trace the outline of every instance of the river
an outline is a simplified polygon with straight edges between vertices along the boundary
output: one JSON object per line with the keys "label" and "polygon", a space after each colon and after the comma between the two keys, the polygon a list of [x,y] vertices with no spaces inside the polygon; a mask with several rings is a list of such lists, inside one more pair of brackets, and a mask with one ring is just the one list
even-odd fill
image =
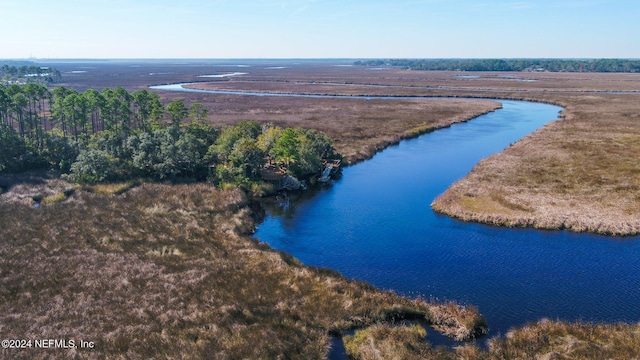
{"label": "river", "polygon": [[406,296],[452,300],[476,306],[488,321],[491,335],[504,334],[511,328],[544,318],[567,320],[638,322],[640,317],[640,237],[617,238],[557,231],[544,231],[529,229],[510,229],[462,222],[434,213],[430,207],[431,201],[455,181],[465,176],[480,159],[498,152],[557,117],[560,107],[545,104],[497,100],[503,102],[503,109],[411,140],[406,140],[375,155],[372,159],[344,169],[342,177],[330,186],[305,193],[302,197],[267,209],[267,217],[258,227],[255,237],[291,254],[306,264],[334,269],[348,277],[364,280],[380,288],[393,290]]}

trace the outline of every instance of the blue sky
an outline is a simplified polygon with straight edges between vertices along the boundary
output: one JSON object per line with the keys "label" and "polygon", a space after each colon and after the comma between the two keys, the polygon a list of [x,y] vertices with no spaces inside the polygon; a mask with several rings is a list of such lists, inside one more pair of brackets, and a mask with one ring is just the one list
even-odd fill
{"label": "blue sky", "polygon": [[535,0],[400,0],[396,1],[364,0],[57,0],[0,0],[0,58],[26,58],[31,56],[41,58],[511,58],[534,57],[557,58],[640,58],[640,0]]}

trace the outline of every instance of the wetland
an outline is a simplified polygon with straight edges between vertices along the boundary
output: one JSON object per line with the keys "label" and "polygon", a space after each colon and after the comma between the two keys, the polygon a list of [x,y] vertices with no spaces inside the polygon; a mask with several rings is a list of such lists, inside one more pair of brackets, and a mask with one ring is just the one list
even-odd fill
{"label": "wetland", "polygon": [[[351,66],[347,61],[229,61],[63,63],[52,65],[64,74],[61,85],[80,90],[120,86],[131,92],[159,84],[199,82],[194,87],[226,93],[156,91],[164,103],[180,98],[188,105],[200,101],[209,111],[207,123],[218,127],[246,120],[324,131],[350,164],[333,186],[304,194],[284,207],[266,207],[266,216],[251,239],[258,208],[238,189],[221,190],[202,184],[151,184],[97,185],[66,193],[68,186],[54,176],[2,179],[2,269],[3,327],[8,335],[71,336],[96,339],[102,350],[89,354],[140,357],[183,354],[171,344],[179,344],[195,357],[326,357],[330,342],[327,334],[357,329],[347,348],[367,343],[408,342],[416,355],[446,358],[496,358],[555,353],[572,358],[627,357],[638,352],[637,328],[636,317],[638,240],[634,237],[640,212],[638,187],[639,121],[637,74],[629,74],[413,71],[394,67]],[[425,347],[420,330],[386,331],[397,320],[419,316],[453,337],[481,333],[485,318],[490,329],[488,349],[469,344],[451,351]],[[21,205],[36,192],[65,192],[60,201],[37,208]],[[506,117],[494,123],[479,115],[509,114],[520,105],[526,114],[544,113],[538,123],[525,117]],[[513,121],[533,125],[512,138],[491,138],[491,131],[510,128]],[[239,95],[236,91],[319,95],[302,98]],[[439,211],[475,222],[469,224],[431,211],[431,201],[444,192],[445,205],[433,204]],[[480,141],[482,150],[471,148],[473,142],[433,141],[439,136]],[[94,319],[87,314],[101,308],[110,309]],[[562,106],[561,119],[534,130],[557,116]],[[568,229],[561,231],[532,230],[525,227]],[[619,237],[590,235],[577,232],[615,234]],[[419,156],[436,152],[433,162]],[[211,77],[204,84],[201,75],[236,75]],[[33,358],[34,352],[21,352],[19,357]],[[509,101],[527,100],[556,106]],[[436,96],[456,99],[421,99]]]}

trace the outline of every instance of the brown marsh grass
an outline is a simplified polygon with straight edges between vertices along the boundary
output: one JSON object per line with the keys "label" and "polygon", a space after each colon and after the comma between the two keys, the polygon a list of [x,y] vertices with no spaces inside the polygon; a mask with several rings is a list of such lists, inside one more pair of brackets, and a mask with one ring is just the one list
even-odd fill
{"label": "brown marsh grass", "polygon": [[352,358],[365,360],[370,359],[432,359],[436,358],[440,359],[444,359],[447,354],[444,350],[434,351],[425,340],[426,336],[426,330],[419,325],[401,326],[388,326],[378,324],[356,331],[354,335],[345,336],[344,340],[346,353]]}
{"label": "brown marsh grass", "polygon": [[490,340],[488,350],[481,350],[475,346],[466,346],[456,349],[457,358],[470,360],[481,359],[497,359],[501,360],[512,359],[530,360],[547,359],[579,360],[586,359],[638,359],[640,352],[640,325],[617,324],[569,323],[554,321],[544,319],[538,322],[511,331],[503,337],[494,338]]}
{"label": "brown marsh grass", "polygon": [[565,107],[562,120],[550,123],[501,152],[480,162],[467,177],[454,184],[432,204],[434,209],[462,219],[509,226],[529,226],[548,229],[568,229],[572,231],[598,233],[612,235],[640,235],[640,109],[637,95],[614,95],[592,94],[588,95],[560,97],[555,101]]}
{"label": "brown marsh grass", "polygon": [[[9,190],[0,197],[0,334],[3,339],[70,339],[96,342],[95,349],[3,349],[2,357],[29,359],[54,357],[83,358],[210,358],[227,359],[250,358],[324,358],[329,345],[329,335],[375,323],[391,323],[404,318],[414,318],[434,323],[447,334],[472,337],[486,332],[484,321],[474,308],[448,306],[400,297],[390,292],[382,292],[364,283],[348,280],[333,271],[305,267],[294,259],[250,238],[253,222],[248,199],[240,189],[221,190],[205,184],[177,185],[141,184],[117,195],[79,189],[61,201],[34,208]],[[59,179],[42,179],[39,190],[60,187]],[[21,184],[12,184],[11,189],[25,191]]]}

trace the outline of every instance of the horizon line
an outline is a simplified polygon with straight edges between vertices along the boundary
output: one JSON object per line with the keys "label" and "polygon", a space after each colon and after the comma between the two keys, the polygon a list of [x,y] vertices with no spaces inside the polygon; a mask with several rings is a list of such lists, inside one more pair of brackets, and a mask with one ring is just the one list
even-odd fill
{"label": "horizon line", "polygon": [[347,60],[351,61],[358,60],[640,60],[640,58],[610,57],[507,57],[281,57],[219,57],[215,58],[197,57],[153,57],[147,58],[133,57],[129,58],[125,57],[119,58],[82,57],[76,58],[72,57],[46,58],[29,57],[27,58],[0,58],[0,61],[59,61],[63,60],[70,61],[157,61],[169,60],[174,61],[179,60],[184,61],[221,60],[219,61],[233,60],[271,60],[275,61],[282,60],[320,60],[324,61],[333,60]]}

